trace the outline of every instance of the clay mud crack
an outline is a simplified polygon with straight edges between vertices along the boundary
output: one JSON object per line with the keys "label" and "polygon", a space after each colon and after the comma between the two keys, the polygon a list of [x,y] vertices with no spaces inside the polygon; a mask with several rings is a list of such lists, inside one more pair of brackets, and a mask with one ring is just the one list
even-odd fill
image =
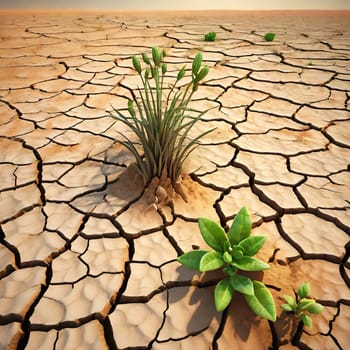
{"label": "clay mud crack", "polygon": [[[350,12],[320,14],[297,12],[280,15],[272,13],[196,12],[184,14],[127,12],[85,13],[2,13],[0,20],[0,349],[53,350],[86,349],[217,349],[285,349],[346,350],[350,343],[350,119],[349,102],[350,72]],[[142,180],[131,164],[133,158],[118,141],[121,133],[129,132],[111,114],[113,107],[124,110],[139,82],[130,58],[149,50],[153,45],[166,49],[170,77],[184,65],[189,66],[198,50],[211,69],[190,106],[198,110],[210,109],[195,126],[195,135],[214,128],[187,160],[182,185],[183,195],[168,199],[162,192],[144,190]],[[272,266],[260,276],[273,295],[279,316],[276,324],[257,317],[237,294],[224,312],[216,312],[213,300],[214,287],[221,277],[218,273],[197,273],[181,266],[176,259],[182,253],[204,245],[197,226],[198,217],[207,217],[227,228],[243,204],[251,210],[254,234],[266,234],[268,239],[259,257]],[[306,280],[311,284],[313,297],[324,306],[324,312],[314,317],[313,327],[302,329],[280,309],[285,294],[293,295],[295,289]],[[204,42],[204,34],[213,31],[217,33],[215,42]],[[262,36],[269,31],[276,33],[274,42],[266,42]]]}

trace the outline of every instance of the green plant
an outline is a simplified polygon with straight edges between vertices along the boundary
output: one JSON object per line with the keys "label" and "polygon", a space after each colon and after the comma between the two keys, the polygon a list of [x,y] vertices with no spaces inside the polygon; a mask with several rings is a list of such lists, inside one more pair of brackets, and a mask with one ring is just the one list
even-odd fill
{"label": "green plant", "polygon": [[[114,118],[126,125],[136,136],[136,142],[124,134],[121,143],[132,152],[136,162],[136,167],[143,179],[146,186],[154,177],[163,178],[170,178],[173,186],[181,174],[183,163],[189,155],[199,143],[200,138],[213,130],[207,131],[191,139],[189,133],[191,129],[206,111],[202,112],[189,108],[189,104],[200,83],[208,73],[209,69],[207,65],[202,66],[202,54],[198,51],[192,63],[191,80],[179,86],[186,73],[185,65],[179,70],[173,84],[165,84],[167,69],[167,64],[163,61],[167,53],[153,46],[151,59],[145,52],[141,55],[146,67],[142,68],[140,61],[134,54],[132,58],[133,67],[141,78],[142,88],[138,88],[138,93],[132,92],[132,99],[128,101],[128,112],[124,114],[116,108]],[[139,145],[143,146],[140,152]]]}
{"label": "green plant", "polygon": [[242,293],[250,308],[258,315],[272,321],[276,321],[276,310],[273,298],[269,290],[262,282],[256,281],[244,275],[238,274],[239,270],[246,271],[261,271],[269,268],[269,265],[258,259],[253,257],[260,249],[266,240],[266,236],[251,236],[251,224],[249,210],[244,206],[240,210],[236,216],[227,234],[222,227],[213,221],[206,218],[200,218],[198,223],[201,234],[204,240],[215,251],[195,250],[185,253],[177,258],[180,263],[192,269],[204,272],[222,268],[227,277],[218,282],[215,288],[214,295],[215,306],[218,311],[222,311],[230,304],[234,291]]}
{"label": "green plant", "polygon": [[285,311],[294,313],[295,317],[301,320],[304,325],[311,328],[312,326],[312,321],[311,317],[306,313],[313,314],[319,314],[325,308],[321,304],[317,303],[314,299],[309,298],[310,292],[310,285],[307,281],[299,287],[297,292],[295,298],[288,295],[284,295],[284,299],[285,299],[287,303],[280,306]]}
{"label": "green plant", "polygon": [[216,37],[216,32],[208,32],[208,33],[204,35],[205,42],[206,41],[215,41]]}
{"label": "green plant", "polygon": [[265,34],[264,37],[265,41],[269,41],[270,42],[274,40],[275,38],[275,33],[269,32]]}

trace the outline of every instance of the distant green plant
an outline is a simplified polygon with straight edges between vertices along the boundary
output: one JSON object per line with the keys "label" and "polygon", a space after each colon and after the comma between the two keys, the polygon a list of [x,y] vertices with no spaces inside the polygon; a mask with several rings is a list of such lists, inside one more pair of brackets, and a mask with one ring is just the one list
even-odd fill
{"label": "distant green plant", "polygon": [[265,34],[264,37],[265,41],[271,42],[272,41],[275,39],[275,33],[269,32]]}
{"label": "distant green plant", "polygon": [[215,41],[216,37],[216,32],[208,32],[204,37],[205,41]]}
{"label": "distant green plant", "polygon": [[[193,95],[198,88],[199,84],[208,74],[209,69],[207,65],[202,66],[202,55],[199,51],[192,62],[191,79],[182,86],[179,86],[186,74],[186,67],[184,66],[179,70],[173,84],[165,84],[167,69],[167,64],[163,61],[166,54],[165,50],[160,50],[156,47],[152,47],[152,55],[150,59],[146,52],[141,55],[146,67],[142,68],[140,61],[134,54],[132,61],[133,66],[139,75],[142,83],[142,89],[138,88],[137,93],[132,92],[132,100],[128,100],[128,114],[123,114],[119,109],[115,109],[116,115],[113,115],[116,119],[126,125],[136,136],[136,141],[123,134],[124,139],[119,141],[134,155],[137,169],[143,178],[146,185],[155,177],[161,178],[165,177],[170,179],[173,186],[181,174],[183,163],[189,155],[199,143],[199,139],[213,130],[209,130],[193,138],[189,138],[189,133],[192,128],[206,111],[202,112],[188,107]],[[139,145],[143,147],[139,151]]]}
{"label": "distant green plant", "polygon": [[242,293],[250,308],[258,315],[264,318],[272,321],[276,321],[276,308],[272,295],[266,286],[261,282],[253,280],[244,275],[238,274],[239,270],[246,271],[260,271],[268,269],[269,265],[262,261],[253,257],[260,249],[266,240],[266,236],[251,236],[251,224],[249,210],[244,206],[240,210],[236,216],[227,234],[222,227],[213,221],[206,218],[200,218],[198,223],[201,234],[204,240],[215,251],[199,250],[195,250],[185,253],[178,258],[179,262],[184,265],[195,270],[203,272],[222,268],[227,277],[218,282],[215,288],[214,295],[214,300],[217,311],[222,311],[230,304],[234,291]]}
{"label": "distant green plant", "polygon": [[310,292],[310,285],[307,281],[299,287],[295,298],[285,294],[284,298],[287,303],[280,306],[284,311],[294,313],[295,317],[301,320],[304,325],[311,328],[312,326],[312,318],[306,313],[313,314],[318,314],[322,312],[324,308],[321,304],[317,303],[314,299],[309,298]]}

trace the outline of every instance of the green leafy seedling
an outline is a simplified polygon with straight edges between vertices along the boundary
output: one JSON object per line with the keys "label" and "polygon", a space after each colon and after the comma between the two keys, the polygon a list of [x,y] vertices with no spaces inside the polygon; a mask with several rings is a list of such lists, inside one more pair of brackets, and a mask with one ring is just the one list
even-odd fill
{"label": "green leafy seedling", "polygon": [[217,283],[214,292],[214,300],[217,311],[223,311],[230,303],[233,296],[234,292],[242,293],[251,310],[259,316],[272,321],[276,321],[276,308],[272,295],[266,286],[260,281],[253,280],[245,275],[239,274],[239,271],[261,271],[269,268],[268,264],[254,257],[263,245],[266,239],[266,236],[251,236],[251,226],[250,213],[244,205],[240,210],[236,216],[227,234],[221,226],[215,222],[206,218],[200,218],[198,222],[201,235],[205,242],[213,249],[212,251],[202,250],[195,250],[185,253],[178,257],[178,261],[185,266],[198,271],[204,272],[218,269],[222,269],[227,276]]}
{"label": "green leafy seedling", "polygon": [[310,292],[310,285],[307,281],[299,287],[295,298],[285,294],[284,298],[287,303],[281,305],[282,309],[287,312],[294,313],[295,317],[301,320],[304,325],[311,328],[312,326],[312,320],[310,314],[318,314],[322,312],[324,308],[321,304],[317,303],[314,299],[309,298]]}
{"label": "green leafy seedling", "polygon": [[275,38],[275,33],[269,32],[265,34],[264,37],[265,41],[272,42]]}
{"label": "green leafy seedling", "polygon": [[205,41],[215,41],[216,39],[216,32],[208,32],[204,37]]}

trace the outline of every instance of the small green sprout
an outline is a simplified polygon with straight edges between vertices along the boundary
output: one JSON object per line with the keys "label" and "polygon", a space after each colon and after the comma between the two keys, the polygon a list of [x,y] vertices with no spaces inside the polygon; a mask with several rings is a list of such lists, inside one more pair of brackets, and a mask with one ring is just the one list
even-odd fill
{"label": "small green sprout", "polygon": [[216,32],[208,32],[204,37],[205,41],[215,41],[216,37]]}
{"label": "small green sprout", "polygon": [[306,313],[313,314],[317,314],[321,313],[324,308],[321,304],[317,303],[314,299],[309,298],[310,292],[310,286],[308,282],[306,282],[299,287],[295,299],[289,295],[285,295],[284,298],[287,303],[280,305],[282,309],[287,312],[294,313],[295,317],[301,320],[304,325],[311,328],[312,326],[312,321],[311,317]]}
{"label": "small green sprout", "polygon": [[269,32],[265,34],[264,37],[265,41],[272,42],[275,38],[275,33]]}
{"label": "small green sprout", "polygon": [[258,259],[253,257],[260,249],[266,240],[266,236],[251,236],[251,224],[249,211],[246,207],[242,207],[236,216],[227,234],[223,228],[213,221],[206,218],[200,218],[198,222],[201,235],[206,243],[215,250],[212,251],[202,250],[195,250],[185,253],[178,257],[178,261],[185,266],[198,271],[204,272],[218,269],[222,269],[227,277],[219,281],[216,286],[214,292],[214,300],[217,311],[223,311],[230,303],[233,295],[235,291],[241,293],[244,297],[251,310],[259,316],[272,321],[276,321],[276,307],[271,293],[265,285],[259,281],[253,280],[245,275],[238,274],[239,271],[261,271],[269,268],[268,264]]}

